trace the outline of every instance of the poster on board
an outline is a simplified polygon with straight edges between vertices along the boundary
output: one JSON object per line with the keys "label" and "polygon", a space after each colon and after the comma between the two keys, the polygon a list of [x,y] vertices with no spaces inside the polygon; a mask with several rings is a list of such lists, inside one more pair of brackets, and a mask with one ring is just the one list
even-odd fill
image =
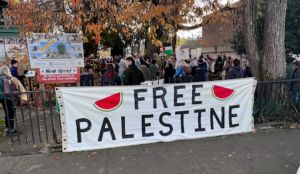
{"label": "poster on board", "polygon": [[30,63],[31,68],[57,68],[84,67],[84,59],[82,38],[81,34],[75,33],[33,33],[32,35],[27,37],[28,48]]}

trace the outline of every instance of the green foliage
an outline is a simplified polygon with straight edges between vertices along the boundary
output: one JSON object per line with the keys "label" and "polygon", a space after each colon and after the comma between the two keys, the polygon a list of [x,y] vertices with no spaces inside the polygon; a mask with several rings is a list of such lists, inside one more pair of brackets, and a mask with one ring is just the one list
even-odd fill
{"label": "green foliage", "polygon": [[83,43],[84,51],[84,56],[87,57],[92,54],[96,55],[98,46],[99,45],[95,44],[95,40],[93,34],[86,34],[87,42],[85,42]]}
{"label": "green foliage", "polygon": [[234,50],[240,55],[246,54],[246,51],[244,43],[244,37],[242,32],[238,32],[234,35],[233,36],[231,40],[230,39],[231,48]]}
{"label": "green foliage", "polygon": [[[286,19],[286,24],[285,45],[288,53],[299,54],[300,54],[300,27],[299,29],[300,23],[300,1],[298,0],[288,0],[288,3]],[[264,0],[260,3],[257,13],[256,33],[258,45],[258,49],[261,51],[263,50],[264,32],[264,25],[265,15],[264,17],[266,6],[266,1]],[[242,32],[240,31],[235,34],[230,41],[230,42],[232,46],[231,48],[235,50],[239,55],[246,54],[246,52],[244,42],[244,37]]]}
{"label": "green foliage", "polygon": [[119,34],[115,32],[105,31],[101,33],[101,43],[103,46],[112,48],[111,52],[112,56],[117,55],[122,55],[125,47],[125,42],[124,44]]}

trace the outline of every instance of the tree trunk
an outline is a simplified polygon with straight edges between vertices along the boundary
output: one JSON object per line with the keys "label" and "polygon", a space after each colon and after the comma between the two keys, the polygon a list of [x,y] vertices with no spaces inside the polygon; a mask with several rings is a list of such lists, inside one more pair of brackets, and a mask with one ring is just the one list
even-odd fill
{"label": "tree trunk", "polygon": [[259,66],[261,65],[260,62],[261,61],[260,56],[260,52],[258,48],[257,42],[256,29],[256,20],[257,0],[244,0],[244,12],[243,16],[244,22],[244,32],[245,44],[247,55],[247,59],[248,59],[254,75],[257,79],[261,80],[262,78],[260,71],[261,68]]}
{"label": "tree trunk", "polygon": [[285,46],[285,42],[284,44],[285,36],[285,20],[286,16],[287,0],[267,0],[267,9],[265,17],[264,48],[264,61],[263,68],[265,75],[266,79],[280,79],[285,78],[286,74],[286,69]]}

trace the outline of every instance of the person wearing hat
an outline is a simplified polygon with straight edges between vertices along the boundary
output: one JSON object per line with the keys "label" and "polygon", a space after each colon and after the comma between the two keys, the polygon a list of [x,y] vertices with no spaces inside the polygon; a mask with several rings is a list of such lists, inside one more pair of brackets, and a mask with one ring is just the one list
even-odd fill
{"label": "person wearing hat", "polygon": [[12,76],[18,78],[19,80],[18,69],[19,65],[17,60],[13,59],[11,61],[11,69],[10,67],[11,74]]}
{"label": "person wearing hat", "polygon": [[11,65],[10,72],[11,70],[11,75],[19,80],[24,87],[25,85],[24,80],[25,76],[24,75],[20,76],[18,72],[19,66],[18,61],[14,59],[11,60]]}

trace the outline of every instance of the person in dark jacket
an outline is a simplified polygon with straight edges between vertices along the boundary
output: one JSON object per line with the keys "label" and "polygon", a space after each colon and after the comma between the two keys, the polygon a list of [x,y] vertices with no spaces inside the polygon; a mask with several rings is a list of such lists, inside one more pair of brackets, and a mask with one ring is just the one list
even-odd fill
{"label": "person in dark jacket", "polygon": [[217,74],[221,73],[223,68],[224,64],[222,57],[219,55],[216,60],[215,67],[215,73]]}
{"label": "person in dark jacket", "polygon": [[145,61],[144,59],[141,59],[141,62],[140,69],[143,73],[146,81],[149,81],[150,79],[150,75],[149,66]]}
{"label": "person in dark jacket", "polygon": [[19,65],[17,60],[13,59],[11,61],[11,69],[10,67],[11,75],[14,77],[19,78],[18,71],[18,69]]}
{"label": "person in dark jacket", "polygon": [[90,72],[90,70],[93,68],[89,65],[85,65],[83,73],[80,76],[80,86],[94,86],[94,77]]}
{"label": "person in dark jacket", "polygon": [[128,68],[125,72],[124,86],[125,85],[139,85],[146,80],[145,79],[143,72],[139,69],[137,67],[133,58],[132,57],[128,57],[126,60],[128,67]]}
{"label": "person in dark jacket", "polygon": [[233,62],[234,67],[231,68],[228,73],[227,78],[228,79],[234,79],[243,78],[244,76],[243,72],[240,66],[240,61],[239,59],[235,59]]}
{"label": "person in dark jacket", "polygon": [[245,78],[252,77],[253,77],[251,69],[248,62],[245,64],[244,76]]}
{"label": "person in dark jacket", "polygon": [[11,60],[11,65],[10,72],[11,70],[11,75],[19,80],[24,87],[25,85],[24,80],[25,76],[24,75],[20,76],[18,72],[19,66],[18,61],[14,59]]}
{"label": "person in dark jacket", "polygon": [[176,71],[173,65],[173,63],[171,59],[168,59],[166,65],[164,77],[164,83],[171,83],[172,81],[173,76],[174,76]]}
{"label": "person in dark jacket", "polygon": [[[292,80],[291,85],[292,98],[298,109],[299,105],[300,89],[300,85],[298,81],[293,81]],[[292,75],[292,79],[299,80],[300,78],[300,63],[298,61],[294,61],[294,70]]]}
{"label": "person in dark jacket", "polygon": [[199,62],[199,67],[198,65],[199,70],[198,68],[199,77],[199,81],[206,81],[206,77],[207,67],[206,61],[205,63],[203,59],[200,59]]}
{"label": "person in dark jacket", "polygon": [[151,62],[150,66],[149,67],[150,76],[150,80],[157,80],[159,76],[159,69],[157,63],[156,65],[156,61],[154,58]]}
{"label": "person in dark jacket", "polygon": [[120,78],[115,70],[114,64],[110,63],[111,64],[107,64],[107,69],[102,78],[101,85],[104,86],[117,86],[121,85],[121,78]]}

